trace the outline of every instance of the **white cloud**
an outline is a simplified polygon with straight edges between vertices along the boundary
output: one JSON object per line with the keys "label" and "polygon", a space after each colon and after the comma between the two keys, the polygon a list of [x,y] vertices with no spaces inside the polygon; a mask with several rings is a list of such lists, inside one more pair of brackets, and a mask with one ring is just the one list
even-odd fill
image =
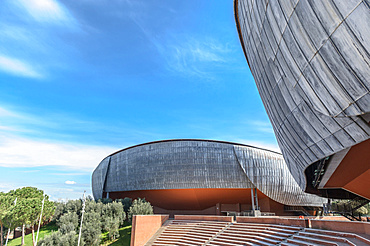
{"label": "white cloud", "polygon": [[13,58],[1,55],[0,56],[0,69],[4,72],[18,76],[27,77],[37,78],[41,78],[42,76],[36,69],[26,62]]}
{"label": "white cloud", "polygon": [[71,181],[67,180],[66,182],[65,180],[65,184],[69,185],[73,185],[77,183],[75,181]]}
{"label": "white cloud", "polygon": [[[231,50],[226,44],[222,44],[217,41],[210,38],[201,38],[197,39],[186,37],[176,38],[168,37],[168,44],[164,44],[161,42],[153,40],[153,42],[161,56],[166,60],[168,69],[172,71],[179,72],[188,75],[211,79],[212,69],[216,68],[218,64],[223,64],[227,62],[226,56]],[[209,64],[212,63],[212,68],[210,71]]]}
{"label": "white cloud", "polygon": [[53,0],[18,0],[19,2],[35,20],[42,22],[63,22],[70,21],[71,17],[67,10],[60,4],[57,1]]}
{"label": "white cloud", "polygon": [[273,143],[268,143],[268,142],[252,140],[240,139],[238,139],[234,140],[238,143],[239,143],[256,147],[281,153],[281,151],[278,145]]}
{"label": "white cloud", "polygon": [[256,121],[248,121],[248,124],[252,125],[255,130],[258,131],[266,133],[274,133],[272,126],[270,122],[262,121],[254,120]]}
{"label": "white cloud", "polygon": [[[181,73],[187,76],[194,77],[200,77],[208,80],[212,79],[212,73],[216,70],[217,72],[217,65],[228,63],[230,59],[229,53],[233,51],[228,43],[223,43],[214,38],[201,36],[195,37],[179,33],[174,34],[174,29],[164,33],[153,33],[153,29],[149,28],[141,15],[136,13],[131,13],[130,17],[132,20],[139,28],[147,39],[155,48],[161,56],[165,60],[168,70],[172,72]],[[209,66],[211,62],[212,66]]]}
{"label": "white cloud", "polygon": [[46,140],[34,140],[14,135],[4,134],[0,134],[0,166],[5,167],[25,167],[48,166],[62,166],[69,169],[75,169],[87,171],[91,171],[99,164],[102,159],[117,149],[111,147],[101,146],[86,145],[70,143],[51,142]]}

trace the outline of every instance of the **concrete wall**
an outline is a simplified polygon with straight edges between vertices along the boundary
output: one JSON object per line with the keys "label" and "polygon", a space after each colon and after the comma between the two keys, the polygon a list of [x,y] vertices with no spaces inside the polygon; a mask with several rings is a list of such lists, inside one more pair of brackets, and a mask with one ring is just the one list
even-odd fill
{"label": "concrete wall", "polygon": [[144,245],[168,219],[170,217],[167,215],[134,215],[133,218],[132,223],[131,242],[130,246],[140,246]]}

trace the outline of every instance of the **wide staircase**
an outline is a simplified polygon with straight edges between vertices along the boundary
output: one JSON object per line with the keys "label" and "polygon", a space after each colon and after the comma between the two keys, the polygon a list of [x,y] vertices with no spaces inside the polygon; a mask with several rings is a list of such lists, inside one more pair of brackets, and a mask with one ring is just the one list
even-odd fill
{"label": "wide staircase", "polygon": [[195,245],[213,245],[226,246],[249,245],[284,245],[288,246],[299,245],[339,245],[370,245],[370,239],[355,234],[323,230],[304,228],[292,226],[269,224],[243,223],[218,222],[214,221],[179,220],[170,220],[147,242],[146,246],[152,245],[154,246],[167,245],[182,245],[186,246]]}

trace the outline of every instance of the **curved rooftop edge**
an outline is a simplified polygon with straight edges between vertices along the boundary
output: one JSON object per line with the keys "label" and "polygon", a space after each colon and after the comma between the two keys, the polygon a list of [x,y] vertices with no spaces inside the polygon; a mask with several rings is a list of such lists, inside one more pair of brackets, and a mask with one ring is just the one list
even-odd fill
{"label": "curved rooftop edge", "polygon": [[92,174],[92,186],[94,199],[102,198],[104,192],[115,192],[149,190],[190,189],[241,189],[256,188],[276,202],[287,205],[316,206],[322,206],[324,199],[314,195],[304,193],[300,188],[289,171],[280,153],[242,144],[212,140],[188,139],[175,139],[151,142],[137,145],[123,149],[104,158]]}
{"label": "curved rooftop edge", "polygon": [[[321,189],[323,194],[338,188],[370,199],[370,193],[361,189],[368,183],[366,175],[357,174],[345,183],[340,181],[344,171],[351,168],[366,171],[369,167],[366,151],[359,151],[359,149],[366,149],[370,140],[370,57],[370,28],[368,24],[370,17],[369,5],[366,1],[358,0],[347,2],[336,1],[278,0],[251,1],[243,0],[234,0],[234,15],[238,34],[243,51],[254,78],[263,103],[271,122],[279,145],[288,167],[296,181],[303,190],[315,192]],[[350,160],[349,156],[357,156],[355,160]]]}
{"label": "curved rooftop edge", "polygon": [[278,154],[282,154],[279,152],[278,152],[259,147],[238,143],[227,141],[218,140],[200,139],[163,139],[165,140],[160,140],[143,143],[124,148],[113,153],[108,156],[110,156],[114,155],[120,152],[133,148],[146,145],[158,143],[162,143],[174,141],[193,141],[208,142],[221,143],[237,145],[253,148],[259,149],[262,150],[267,151]]}

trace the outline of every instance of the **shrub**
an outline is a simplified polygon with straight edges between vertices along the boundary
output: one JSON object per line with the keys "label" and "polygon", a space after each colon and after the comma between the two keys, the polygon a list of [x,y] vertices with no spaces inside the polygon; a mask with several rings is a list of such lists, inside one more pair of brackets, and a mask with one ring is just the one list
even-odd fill
{"label": "shrub", "polygon": [[63,235],[60,231],[56,231],[58,232],[55,232],[50,235],[45,236],[42,240],[39,241],[37,245],[40,246],[73,246],[77,245],[78,235],[73,231]]}
{"label": "shrub", "polygon": [[133,214],[134,215],[146,215],[153,214],[153,208],[149,202],[148,203],[145,199],[137,198],[139,199],[134,200],[131,207],[130,207],[128,215],[129,220],[132,221]]}
{"label": "shrub", "polygon": [[66,234],[72,231],[76,231],[76,229],[78,226],[78,222],[79,220],[76,212],[69,212],[61,216],[57,223],[58,228],[59,226],[59,230],[62,234]]}

